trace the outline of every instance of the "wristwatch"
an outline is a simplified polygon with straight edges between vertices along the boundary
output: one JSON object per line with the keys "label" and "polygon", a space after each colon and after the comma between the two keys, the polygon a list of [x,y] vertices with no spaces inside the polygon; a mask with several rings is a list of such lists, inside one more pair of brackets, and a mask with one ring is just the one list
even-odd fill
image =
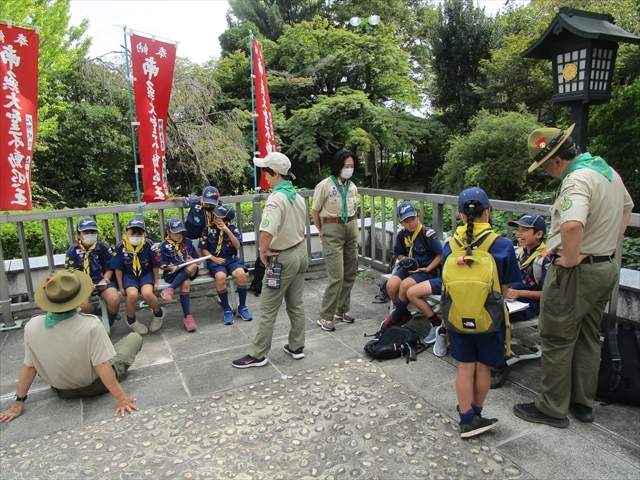
{"label": "wristwatch", "polygon": [[19,401],[24,403],[27,399],[28,397],[26,394],[24,397],[20,397],[16,394],[15,396],[14,394],[14,401]]}

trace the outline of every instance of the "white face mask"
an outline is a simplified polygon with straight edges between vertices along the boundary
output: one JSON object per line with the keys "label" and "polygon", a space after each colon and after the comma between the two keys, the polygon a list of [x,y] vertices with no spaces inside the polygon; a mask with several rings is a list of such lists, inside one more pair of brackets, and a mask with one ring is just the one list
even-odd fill
{"label": "white face mask", "polygon": [[87,246],[89,246],[93,244],[97,241],[97,234],[84,234],[82,238],[82,243]]}
{"label": "white face mask", "polygon": [[141,237],[127,236],[128,239],[131,244],[131,245],[136,246],[140,244],[143,240],[143,237]]}
{"label": "white face mask", "polygon": [[354,168],[343,168],[341,172],[341,177],[344,179],[350,179],[354,172]]}

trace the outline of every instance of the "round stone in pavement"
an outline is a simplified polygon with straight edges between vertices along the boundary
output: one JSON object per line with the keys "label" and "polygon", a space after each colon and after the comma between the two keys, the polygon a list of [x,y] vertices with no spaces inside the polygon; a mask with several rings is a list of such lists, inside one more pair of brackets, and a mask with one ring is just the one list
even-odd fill
{"label": "round stone in pavement", "polygon": [[457,422],[438,411],[373,364],[357,359],[314,370],[302,371],[285,379],[279,378],[207,397],[139,412],[131,416],[98,422],[79,429],[48,435],[3,447],[0,451],[0,470],[5,478],[182,478],[186,479],[253,478],[295,479],[304,478],[390,478],[521,477],[523,472],[476,439],[460,440]]}

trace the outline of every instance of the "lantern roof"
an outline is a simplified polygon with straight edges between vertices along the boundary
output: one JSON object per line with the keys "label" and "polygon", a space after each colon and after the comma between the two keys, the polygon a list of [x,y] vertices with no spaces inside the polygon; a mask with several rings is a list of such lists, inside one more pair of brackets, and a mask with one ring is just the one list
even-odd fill
{"label": "lantern roof", "polygon": [[608,14],[602,14],[574,9],[567,7],[562,7],[548,28],[534,44],[521,54],[522,57],[545,59],[550,59],[567,37],[576,37],[591,40],[596,40],[608,42],[640,44],[640,38],[614,24],[613,16]]}

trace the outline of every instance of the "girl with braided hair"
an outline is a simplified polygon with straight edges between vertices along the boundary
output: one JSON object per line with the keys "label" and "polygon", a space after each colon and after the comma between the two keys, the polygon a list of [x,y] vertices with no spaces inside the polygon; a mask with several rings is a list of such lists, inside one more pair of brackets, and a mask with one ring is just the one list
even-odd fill
{"label": "girl with braided hair", "polygon": [[[504,361],[506,329],[504,322],[498,332],[477,334],[464,334],[448,330],[452,357],[459,362],[456,380],[456,389],[460,419],[461,437],[466,438],[477,435],[495,427],[498,419],[482,418],[482,409],[491,384],[491,374],[490,367],[500,367]],[[493,232],[490,221],[492,208],[487,195],[482,189],[474,187],[464,190],[460,195],[458,201],[459,216],[463,223],[456,231],[452,240],[465,246],[467,256],[472,255],[474,247],[482,243],[488,234]],[[503,237],[497,237],[487,251],[495,259],[500,285],[505,296],[510,283],[518,281],[520,277],[518,262],[511,241]],[[443,249],[443,261],[453,252],[448,242]]]}

